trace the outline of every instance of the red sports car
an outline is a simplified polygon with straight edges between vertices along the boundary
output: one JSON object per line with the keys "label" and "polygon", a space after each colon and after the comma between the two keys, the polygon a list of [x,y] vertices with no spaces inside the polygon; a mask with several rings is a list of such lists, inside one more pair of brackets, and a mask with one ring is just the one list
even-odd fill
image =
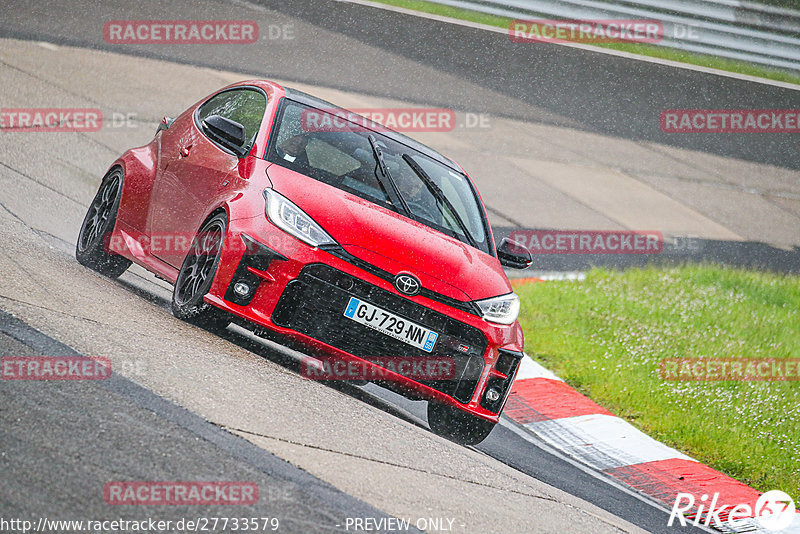
{"label": "red sports car", "polygon": [[523,354],[523,336],[517,317],[520,305],[501,266],[524,268],[532,262],[529,252],[505,240],[496,248],[482,202],[468,175],[456,163],[420,143],[310,95],[262,79],[233,84],[198,102],[175,119],[165,118],[150,144],[126,151],[108,170],[82,224],[76,248],[77,261],[112,278],[121,275],[133,261],[174,284],[172,311],[179,318],[209,328],[224,328],[233,321],[300,347],[323,365],[322,375],[346,371],[347,378],[371,380],[411,398],[428,400],[428,422],[433,431],[463,443],[480,443],[497,423]]}

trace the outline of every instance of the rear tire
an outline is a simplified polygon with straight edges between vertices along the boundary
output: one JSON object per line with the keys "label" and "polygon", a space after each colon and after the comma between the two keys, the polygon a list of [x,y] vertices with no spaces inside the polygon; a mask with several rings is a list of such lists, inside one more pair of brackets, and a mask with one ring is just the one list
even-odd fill
{"label": "rear tire", "polygon": [[230,323],[227,313],[205,302],[203,298],[210,289],[220,261],[227,225],[226,214],[220,213],[206,221],[197,234],[181,267],[173,291],[171,309],[174,316],[185,321],[207,329],[222,332]]}
{"label": "rear tire", "polygon": [[122,256],[107,252],[105,246],[107,237],[112,231],[115,224],[122,192],[123,174],[121,167],[114,167],[105,176],[88,210],[80,229],[76,247],[76,258],[79,263],[104,275],[111,278],[117,278],[131,265],[131,261]]}
{"label": "rear tire", "polygon": [[451,406],[429,400],[427,410],[428,424],[433,432],[452,441],[464,445],[475,445],[481,442],[487,437],[494,427],[495,423],[482,419]]}

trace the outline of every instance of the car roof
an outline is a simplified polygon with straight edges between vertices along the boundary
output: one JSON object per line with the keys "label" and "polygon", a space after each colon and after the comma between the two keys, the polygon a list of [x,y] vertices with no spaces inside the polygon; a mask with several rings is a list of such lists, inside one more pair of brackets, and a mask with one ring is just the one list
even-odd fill
{"label": "car roof", "polygon": [[[464,173],[454,161],[419,142],[411,138],[382,126],[364,117],[369,124],[375,124],[380,134],[397,142],[407,146],[421,153],[434,160],[447,166],[461,174]],[[348,114],[354,114],[359,117],[363,117],[358,114],[322,99],[299,90],[284,86],[283,87],[286,97],[297,102],[319,109],[331,111],[342,111]]]}

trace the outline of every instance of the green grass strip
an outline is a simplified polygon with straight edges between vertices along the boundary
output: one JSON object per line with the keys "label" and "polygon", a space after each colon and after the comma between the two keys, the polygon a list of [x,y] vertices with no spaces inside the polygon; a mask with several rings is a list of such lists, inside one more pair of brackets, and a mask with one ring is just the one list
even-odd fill
{"label": "green grass strip", "polygon": [[526,335],[526,351],[580,391],[656,439],[762,491],[780,489],[800,500],[800,381],[666,381],[661,378],[658,364],[665,358],[800,358],[800,278],[713,266],[686,266],[674,268],[633,269],[620,272],[593,269],[582,282],[546,282],[523,286],[517,290],[522,300],[521,322]]}

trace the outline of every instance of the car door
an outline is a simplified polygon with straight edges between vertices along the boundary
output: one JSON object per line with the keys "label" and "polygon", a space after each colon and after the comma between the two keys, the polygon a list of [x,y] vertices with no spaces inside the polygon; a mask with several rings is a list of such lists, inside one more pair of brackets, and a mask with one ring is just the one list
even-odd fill
{"label": "car door", "polygon": [[216,94],[199,107],[194,114],[185,114],[175,121],[162,135],[160,168],[156,176],[151,203],[149,221],[152,254],[174,267],[179,268],[185,256],[192,237],[208,214],[234,185],[233,175],[237,172],[239,157],[210,139],[204,132],[203,120],[213,115],[218,115],[240,123],[245,127],[246,151],[251,147],[260,126],[266,107],[266,97],[262,91],[252,88],[235,88]]}

